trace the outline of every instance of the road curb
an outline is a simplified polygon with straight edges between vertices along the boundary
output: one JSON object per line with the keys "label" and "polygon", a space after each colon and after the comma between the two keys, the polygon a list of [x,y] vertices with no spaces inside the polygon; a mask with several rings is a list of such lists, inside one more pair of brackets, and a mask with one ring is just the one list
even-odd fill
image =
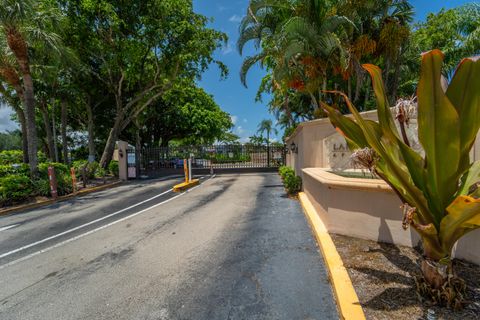
{"label": "road curb", "polygon": [[178,184],[173,187],[173,191],[175,192],[179,192],[184,191],[195,186],[199,185],[199,179],[194,179],[188,182],[185,182]]}
{"label": "road curb", "polygon": [[27,204],[0,210],[0,216],[5,215],[19,211],[22,211],[36,208],[49,205],[71,199],[77,197],[100,191],[112,188],[119,185],[123,183],[123,181],[118,181],[113,183],[112,183],[90,188],[82,190],[74,194],[71,194],[59,197],[55,200],[52,199],[35,203]]}
{"label": "road curb", "polygon": [[304,213],[313,231],[323,255],[323,258],[328,269],[331,281],[335,294],[340,315],[340,319],[351,320],[362,320],[366,319],[362,308],[348,273],[324,224],[320,218],[312,204],[305,193],[300,192],[299,197]]}

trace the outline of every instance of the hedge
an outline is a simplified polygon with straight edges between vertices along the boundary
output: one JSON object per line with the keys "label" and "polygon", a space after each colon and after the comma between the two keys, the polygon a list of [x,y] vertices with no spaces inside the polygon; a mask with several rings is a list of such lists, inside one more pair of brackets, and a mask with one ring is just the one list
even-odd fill
{"label": "hedge", "polygon": [[283,166],[279,168],[279,173],[281,177],[284,184],[286,190],[288,194],[293,195],[294,195],[301,191],[302,187],[302,179],[298,176],[296,176],[295,172],[292,168],[285,166]]}
{"label": "hedge", "polygon": [[27,176],[15,174],[11,174],[0,178],[0,203],[2,206],[11,204],[28,199],[33,193],[33,188],[31,180]]}

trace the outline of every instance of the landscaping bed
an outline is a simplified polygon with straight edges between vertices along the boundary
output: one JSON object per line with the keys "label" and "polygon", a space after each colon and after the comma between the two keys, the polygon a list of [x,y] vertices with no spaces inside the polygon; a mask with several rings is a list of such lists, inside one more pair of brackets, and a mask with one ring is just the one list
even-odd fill
{"label": "landscaping bed", "polygon": [[[115,185],[120,181],[118,178],[112,176],[108,176],[104,178],[89,180],[87,185],[84,187],[82,182],[77,182],[76,187],[76,193],[70,193],[59,197],[58,200],[64,199],[68,198],[68,196],[85,194],[86,193],[94,192],[97,188],[102,187],[108,188]],[[0,215],[23,209],[32,205],[35,207],[40,206],[44,204],[50,203],[53,199],[50,197],[38,195],[39,196],[32,196],[20,202],[13,203],[9,205],[0,206]],[[105,188],[101,188],[102,190]]]}
{"label": "landscaping bed", "polygon": [[83,189],[95,187],[118,181],[118,162],[111,161],[107,170],[103,169],[97,162],[89,162],[85,160],[74,161],[70,166],[62,163],[48,162],[42,153],[38,154],[39,163],[37,175],[32,178],[30,174],[30,169],[28,164],[22,163],[22,151],[0,151],[0,211],[4,211],[20,205],[40,203],[51,200],[51,194],[49,176],[49,168],[52,168],[56,178],[57,196],[62,197],[74,193],[74,184],[71,171],[73,167],[75,175],[76,187],[77,192]]}
{"label": "landscaping bed", "polygon": [[332,234],[332,238],[352,281],[367,319],[395,319],[400,320],[427,319],[428,309],[435,311],[435,319],[480,319],[480,267],[476,265],[460,260],[454,260],[454,267],[458,275],[465,280],[467,287],[467,298],[470,302],[464,310],[458,311],[422,304],[417,296],[414,277],[421,272],[417,261],[422,257],[415,249]]}

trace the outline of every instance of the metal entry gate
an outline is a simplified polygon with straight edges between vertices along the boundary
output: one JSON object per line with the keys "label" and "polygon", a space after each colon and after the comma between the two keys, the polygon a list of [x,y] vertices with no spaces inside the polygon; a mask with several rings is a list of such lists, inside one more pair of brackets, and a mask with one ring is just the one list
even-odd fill
{"label": "metal entry gate", "polygon": [[184,147],[170,147],[146,148],[139,151],[128,151],[135,154],[134,159],[129,161],[129,171],[135,167],[135,177],[146,178],[152,178],[159,177],[171,174],[183,174],[183,159],[192,158],[192,167],[195,174],[204,174],[212,171],[216,173],[227,172],[239,172],[275,170],[279,167],[285,164],[286,150],[285,146],[273,145],[275,146],[240,144],[235,144],[231,145],[194,146]]}

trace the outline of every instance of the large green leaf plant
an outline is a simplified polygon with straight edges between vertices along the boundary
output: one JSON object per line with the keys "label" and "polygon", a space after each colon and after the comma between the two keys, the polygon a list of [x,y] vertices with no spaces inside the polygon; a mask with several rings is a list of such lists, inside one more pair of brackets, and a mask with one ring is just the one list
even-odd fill
{"label": "large green leaf plant", "polygon": [[414,228],[421,236],[425,258],[422,263],[423,284],[427,286],[432,297],[438,296],[437,302],[459,307],[461,293],[451,285],[451,279],[455,277],[452,268],[452,250],[456,242],[467,233],[480,227],[480,191],[478,187],[480,180],[480,161],[471,162],[470,153],[480,127],[480,62],[478,58],[467,58],[461,62],[448,86],[442,76],[443,53],[438,49],[422,54],[421,76],[417,91],[418,113],[418,137],[425,154],[414,151],[398,132],[390,109],[379,67],[368,64],[362,66],[370,74],[377,102],[378,122],[364,119],[343,93],[335,92],[342,95],[353,117],[344,116],[335,108],[324,103],[322,104],[332,123],[345,138],[351,148],[368,150],[375,154],[369,168],[389,184],[405,204],[405,212],[404,223]]}

